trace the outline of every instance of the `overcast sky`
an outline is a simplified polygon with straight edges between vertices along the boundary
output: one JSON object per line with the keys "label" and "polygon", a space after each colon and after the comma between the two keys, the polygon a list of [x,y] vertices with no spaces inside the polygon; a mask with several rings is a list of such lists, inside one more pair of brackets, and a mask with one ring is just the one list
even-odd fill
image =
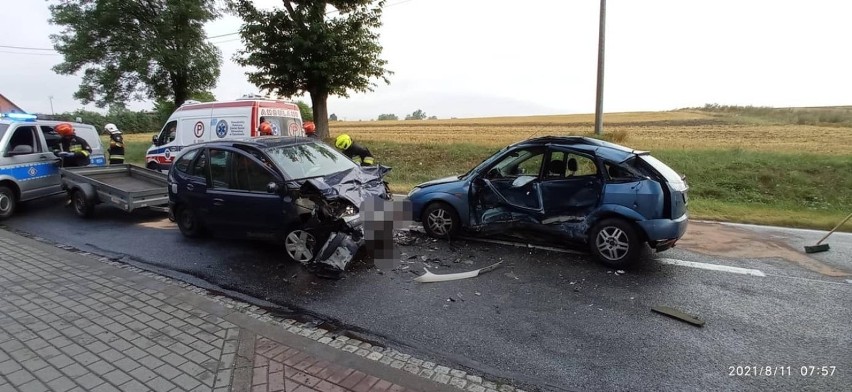
{"label": "overcast sky", "polygon": [[[604,112],[666,110],[712,103],[765,106],[805,106],[848,105],[852,96],[852,52],[849,47],[852,36],[852,2],[841,0],[704,0],[611,0],[607,2]],[[389,85],[380,84],[374,93],[352,95],[351,99],[329,98],[329,111],[344,119],[372,119],[383,113],[394,113],[401,117],[418,109],[440,118],[575,113],[594,113],[599,6],[599,0],[387,0],[381,32],[382,56],[394,74]],[[72,98],[80,77],[56,75],[50,70],[62,57],[47,51],[0,48],[0,92],[29,112],[50,112],[50,95],[56,112],[69,111],[83,106]],[[0,46],[53,48],[48,36],[58,28],[49,24],[47,2],[40,0],[1,0],[4,17],[0,27]],[[259,91],[245,80],[244,70],[231,60],[241,43],[236,35],[212,39],[223,52],[222,74],[214,93],[221,100]],[[228,16],[206,26],[209,37],[238,31],[240,19]],[[130,104],[135,109],[150,109],[149,101]],[[276,5],[278,0],[256,0],[260,6]]]}

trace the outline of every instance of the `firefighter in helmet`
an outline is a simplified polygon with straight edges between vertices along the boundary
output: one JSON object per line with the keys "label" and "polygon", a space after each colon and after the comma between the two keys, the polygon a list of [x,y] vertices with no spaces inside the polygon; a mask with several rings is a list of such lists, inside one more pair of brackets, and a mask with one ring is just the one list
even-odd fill
{"label": "firefighter in helmet", "polygon": [[90,158],[92,150],[89,144],[82,138],[77,136],[73,127],[70,123],[60,123],[53,128],[61,137],[60,145],[61,151],[57,154],[62,160],[63,167],[69,167],[86,166],[91,163]]}
{"label": "firefighter in helmet", "polygon": [[335,140],[335,147],[342,151],[343,154],[361,164],[363,166],[370,166],[374,165],[375,161],[370,151],[365,147],[353,142],[350,136],[346,134],[341,134]]}
{"label": "firefighter in helmet", "polygon": [[109,156],[109,164],[123,164],[125,159],[124,156],[125,150],[122,133],[114,124],[110,123],[103,128],[110,134],[110,145],[108,150]]}
{"label": "firefighter in helmet", "polygon": [[267,121],[264,117],[260,117],[260,123],[258,127],[259,134],[262,136],[272,136],[273,134],[273,129],[271,123]]}
{"label": "firefighter in helmet", "polygon": [[317,139],[318,137],[315,132],[316,128],[315,124],[311,121],[305,121],[303,127],[304,130],[307,137]]}

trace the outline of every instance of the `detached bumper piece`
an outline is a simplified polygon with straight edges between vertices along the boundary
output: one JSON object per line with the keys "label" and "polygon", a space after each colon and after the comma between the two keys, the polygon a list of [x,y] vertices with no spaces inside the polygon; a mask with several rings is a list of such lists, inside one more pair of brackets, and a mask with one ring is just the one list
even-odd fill
{"label": "detached bumper piece", "polygon": [[315,259],[310,266],[313,272],[320,276],[329,277],[337,277],[346,269],[360,249],[365,243],[363,233],[363,227],[358,216],[344,218],[348,227],[349,226],[351,233],[341,232],[332,232],[326,242],[320,249]]}

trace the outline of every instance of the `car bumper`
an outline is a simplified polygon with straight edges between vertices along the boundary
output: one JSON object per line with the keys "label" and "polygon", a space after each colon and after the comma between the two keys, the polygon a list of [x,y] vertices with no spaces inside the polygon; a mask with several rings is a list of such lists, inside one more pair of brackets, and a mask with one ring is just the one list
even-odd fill
{"label": "car bumper", "polygon": [[688,224],[688,216],[685,214],[676,219],[660,219],[640,221],[636,223],[643,229],[649,242],[663,243],[670,242],[669,247],[673,246],[675,242],[681,238],[686,231]]}

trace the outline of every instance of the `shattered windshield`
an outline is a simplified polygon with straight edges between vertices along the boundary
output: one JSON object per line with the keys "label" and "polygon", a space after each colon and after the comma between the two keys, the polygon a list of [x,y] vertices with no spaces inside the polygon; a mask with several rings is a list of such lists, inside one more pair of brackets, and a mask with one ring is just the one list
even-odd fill
{"label": "shattered windshield", "polygon": [[265,150],[288,179],[297,179],[326,176],[355,168],[355,164],[343,155],[327,145],[319,143],[308,143],[295,145],[275,147]]}

